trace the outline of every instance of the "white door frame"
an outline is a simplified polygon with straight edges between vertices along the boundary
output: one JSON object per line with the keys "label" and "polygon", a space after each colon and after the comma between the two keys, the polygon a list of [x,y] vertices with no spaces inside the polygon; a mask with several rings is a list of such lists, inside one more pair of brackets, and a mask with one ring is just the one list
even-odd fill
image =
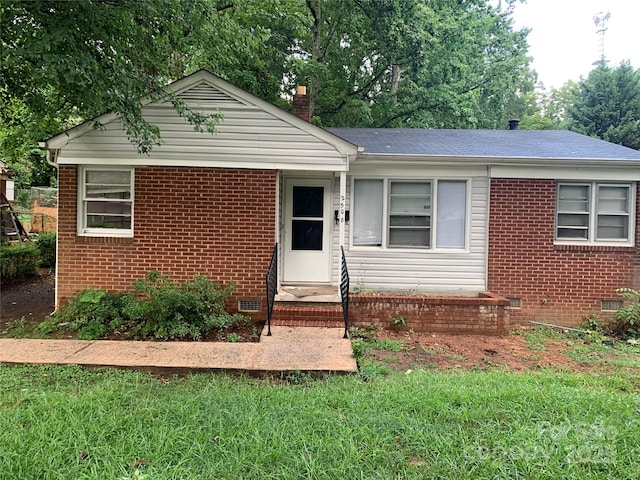
{"label": "white door frame", "polygon": [[[332,260],[333,212],[332,208],[333,190],[333,177],[283,177],[283,198],[281,246],[282,258],[282,284],[331,284]],[[293,248],[293,195],[293,186],[307,187],[323,187],[322,222],[322,237],[320,250],[302,250]],[[316,218],[299,217],[297,221],[315,221]]]}

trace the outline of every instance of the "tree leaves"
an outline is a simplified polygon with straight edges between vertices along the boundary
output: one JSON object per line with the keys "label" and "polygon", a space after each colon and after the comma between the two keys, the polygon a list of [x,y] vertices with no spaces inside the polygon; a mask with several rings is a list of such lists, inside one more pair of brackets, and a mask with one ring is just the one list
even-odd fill
{"label": "tree leaves", "polygon": [[[31,181],[28,156],[36,147],[36,142],[103,113],[115,112],[122,121],[125,133],[143,154],[162,142],[162,132],[143,118],[141,98],[159,96],[168,82],[205,67],[241,88],[286,109],[295,85],[308,85],[316,124],[330,126],[501,128],[519,105],[518,99],[533,87],[526,54],[526,31],[514,31],[509,16],[486,0],[446,1],[420,0],[247,0],[232,2],[225,0],[152,0],[122,1],[4,0],[1,5],[2,71],[0,75],[0,154],[13,165],[21,162],[26,168],[18,182],[24,186]],[[213,131],[219,118],[205,116],[172,97],[173,107],[200,131]]]}
{"label": "tree leaves", "polygon": [[634,71],[629,62],[623,62],[618,67],[612,68],[608,66],[604,62],[600,62],[589,74],[587,78],[580,81],[573,101],[567,110],[569,129],[578,132],[632,148],[640,149],[640,71]]}

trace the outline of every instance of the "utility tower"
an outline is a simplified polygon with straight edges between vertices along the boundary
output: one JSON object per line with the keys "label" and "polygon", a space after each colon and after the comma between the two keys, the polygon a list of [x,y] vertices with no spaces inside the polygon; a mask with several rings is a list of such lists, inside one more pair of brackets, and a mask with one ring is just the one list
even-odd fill
{"label": "utility tower", "polygon": [[597,33],[599,37],[599,43],[600,57],[599,61],[594,63],[606,63],[605,54],[605,34],[607,30],[607,23],[611,16],[610,11],[605,12],[600,12],[593,16],[593,20],[595,25],[597,29]]}

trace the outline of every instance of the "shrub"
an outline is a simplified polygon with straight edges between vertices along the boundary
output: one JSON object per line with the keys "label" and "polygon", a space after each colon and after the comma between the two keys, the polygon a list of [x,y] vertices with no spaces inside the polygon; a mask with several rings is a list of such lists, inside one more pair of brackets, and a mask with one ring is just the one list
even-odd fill
{"label": "shrub", "polygon": [[33,201],[30,190],[26,190],[18,190],[15,201],[16,204],[25,209],[30,209],[32,205]]}
{"label": "shrub", "polygon": [[156,271],[152,271],[143,279],[134,282],[132,294],[125,309],[126,315],[136,321],[133,331],[135,336],[144,337],[149,336],[162,339],[184,338],[199,339],[214,328],[225,329],[245,319],[243,315],[232,315],[225,310],[224,305],[226,300],[235,287],[234,285],[223,288],[219,284],[199,275],[194,276],[193,280],[180,284]]}
{"label": "shrub", "polygon": [[36,245],[31,242],[26,242],[21,244],[2,246],[0,248],[0,275],[2,280],[31,276],[35,274],[39,263],[39,254]]}
{"label": "shrub", "polygon": [[111,293],[98,289],[88,289],[80,292],[77,296],[70,299],[69,303],[61,308],[56,315],[57,326],[67,331],[78,331],[78,338],[88,340],[95,339],[127,327],[128,323],[126,318],[123,314],[123,306],[126,302],[127,294],[119,293]]}
{"label": "shrub", "polygon": [[640,338],[640,292],[631,288],[621,288],[617,290],[618,295],[629,302],[615,312],[615,322],[612,328],[614,334],[622,338]]}
{"label": "shrub", "polygon": [[36,239],[35,242],[40,254],[41,266],[47,268],[55,268],[56,260],[56,233],[40,233]]}
{"label": "shrub", "polygon": [[221,288],[219,284],[201,276],[195,276],[193,280],[180,284],[163,275],[159,272],[153,270],[145,278],[135,282],[131,291],[124,293],[111,293],[97,289],[83,290],[58,312],[56,319],[57,326],[66,330],[79,332],[79,339],[94,339],[114,333],[121,333],[137,338],[172,339],[177,338],[200,339],[214,329],[225,330],[239,323],[250,321],[250,319],[240,314],[229,314],[224,308],[225,301],[235,286]]}

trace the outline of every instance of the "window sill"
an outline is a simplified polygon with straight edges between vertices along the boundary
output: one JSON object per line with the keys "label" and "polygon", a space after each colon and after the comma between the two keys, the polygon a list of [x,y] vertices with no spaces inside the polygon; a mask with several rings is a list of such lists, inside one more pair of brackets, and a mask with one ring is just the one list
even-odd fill
{"label": "window sill", "polygon": [[350,245],[348,251],[353,252],[374,252],[394,254],[414,253],[425,254],[469,254],[470,250],[463,248],[430,248],[426,247],[422,248],[412,247],[392,247],[370,246],[364,246]]}
{"label": "window sill", "polygon": [[111,236],[81,235],[76,235],[76,243],[85,244],[112,244],[129,245],[134,243],[134,237]]}
{"label": "window sill", "polygon": [[594,244],[556,244],[554,246],[554,250],[559,251],[582,252],[623,252],[627,253],[635,247],[632,245],[616,245]]}

